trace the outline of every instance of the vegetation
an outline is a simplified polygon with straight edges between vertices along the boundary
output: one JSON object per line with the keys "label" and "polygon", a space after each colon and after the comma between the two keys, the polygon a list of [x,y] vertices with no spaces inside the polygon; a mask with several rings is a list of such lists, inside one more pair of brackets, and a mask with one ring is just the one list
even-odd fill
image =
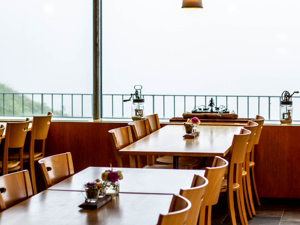
{"label": "vegetation", "polygon": [[[40,101],[33,101],[32,99],[32,95],[24,95],[23,98],[21,92],[19,95],[17,91],[16,91],[4,84],[0,83],[0,116],[29,116],[36,115],[47,114],[47,112],[52,112],[54,116],[57,115],[57,116],[62,115],[62,111],[60,110],[56,110],[52,111],[51,107],[47,106],[44,102],[43,106]],[[41,95],[35,95],[35,99],[39,97],[41,100]],[[69,116],[67,115],[63,114],[65,115],[63,116]],[[10,94],[10,93],[14,93],[15,94]],[[24,102],[21,100],[24,99]]]}

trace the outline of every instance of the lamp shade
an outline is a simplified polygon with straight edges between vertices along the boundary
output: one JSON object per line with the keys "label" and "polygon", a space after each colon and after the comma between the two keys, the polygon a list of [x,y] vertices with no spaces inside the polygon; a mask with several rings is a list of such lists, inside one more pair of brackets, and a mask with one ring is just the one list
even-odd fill
{"label": "lamp shade", "polygon": [[202,4],[202,0],[183,0],[182,7],[183,8],[203,8]]}

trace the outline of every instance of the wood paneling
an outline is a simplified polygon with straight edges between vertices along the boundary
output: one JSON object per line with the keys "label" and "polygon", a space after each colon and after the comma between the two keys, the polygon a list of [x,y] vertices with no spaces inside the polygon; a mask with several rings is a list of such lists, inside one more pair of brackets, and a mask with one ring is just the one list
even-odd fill
{"label": "wood paneling", "polygon": [[300,161],[300,147],[299,142],[300,126],[264,126],[262,130],[260,141],[255,150],[255,170],[258,192],[260,197],[292,198],[300,198],[300,190],[299,192],[300,184],[300,168],[298,165]]}
{"label": "wood paneling", "polygon": [[[300,167],[297,165],[300,161],[300,146],[298,137],[300,133],[300,126],[264,126],[259,144],[255,150],[255,158],[256,166],[255,166],[257,185],[260,197],[295,198],[300,198],[300,181],[299,177],[300,173]],[[107,167],[111,161],[113,166],[117,166],[108,134],[108,130],[127,125],[127,123],[100,123],[68,122],[52,122],[50,128],[48,137],[46,141],[46,156],[67,152],[71,152],[73,157],[75,173],[89,166],[98,166]],[[125,167],[129,167],[128,161],[124,160]]]}

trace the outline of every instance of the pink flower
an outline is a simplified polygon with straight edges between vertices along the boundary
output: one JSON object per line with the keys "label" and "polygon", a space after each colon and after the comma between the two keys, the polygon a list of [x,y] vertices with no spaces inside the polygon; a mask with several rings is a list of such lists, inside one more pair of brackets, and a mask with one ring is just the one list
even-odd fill
{"label": "pink flower", "polygon": [[114,183],[115,182],[119,180],[119,176],[117,172],[110,171],[107,177],[107,180]]}
{"label": "pink flower", "polygon": [[194,117],[190,119],[193,124],[198,124],[200,122],[198,118],[196,117]]}

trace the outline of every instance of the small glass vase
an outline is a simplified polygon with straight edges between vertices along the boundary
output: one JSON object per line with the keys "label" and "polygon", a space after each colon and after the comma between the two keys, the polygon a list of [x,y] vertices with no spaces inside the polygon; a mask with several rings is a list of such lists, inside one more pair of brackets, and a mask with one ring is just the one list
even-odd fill
{"label": "small glass vase", "polygon": [[193,128],[194,128],[193,124],[191,124],[185,123],[184,126],[185,124],[185,129],[187,134],[189,134],[193,132]]}
{"label": "small glass vase", "polygon": [[193,133],[198,131],[198,125],[194,124],[192,131]]}
{"label": "small glass vase", "polygon": [[108,195],[119,195],[119,185],[120,187],[119,181],[114,182],[106,181],[104,186],[105,192]]}
{"label": "small glass vase", "polygon": [[99,194],[100,189],[99,191],[99,189],[85,188],[86,196],[86,202],[93,203],[97,202]]}

